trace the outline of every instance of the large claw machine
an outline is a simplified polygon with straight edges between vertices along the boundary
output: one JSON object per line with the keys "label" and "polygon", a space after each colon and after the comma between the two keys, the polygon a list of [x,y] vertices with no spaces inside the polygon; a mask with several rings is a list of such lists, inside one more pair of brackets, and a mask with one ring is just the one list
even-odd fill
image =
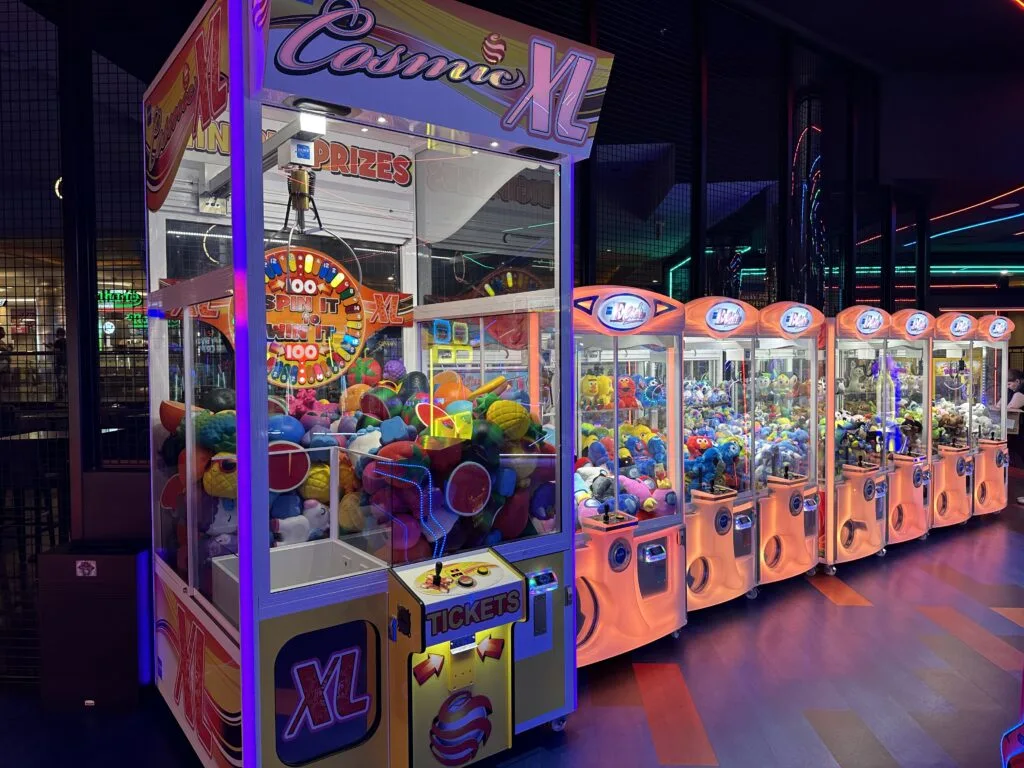
{"label": "large claw machine", "polygon": [[887,345],[887,364],[895,378],[892,394],[894,403],[892,412],[896,425],[894,449],[889,455],[889,481],[887,545],[926,537],[931,526],[931,446],[930,349],[935,327],[935,318],[926,312],[914,309],[906,309],[895,313],[892,317]]}
{"label": "large claw machine", "polygon": [[576,443],[578,455],[574,480],[576,511],[577,665],[582,666],[624,653],[680,630],[686,621],[685,540],[682,515],[681,388],[680,364],[685,316],[683,304],[648,291],[616,286],[576,287],[573,300],[577,405]]}
{"label": "large claw machine", "polygon": [[757,596],[757,527],[754,486],[753,393],[754,341],[758,326],[758,310],[742,301],[719,297],[706,297],[687,302],[683,360],[683,455],[686,508],[688,611],[711,606],[745,595],[752,598]]}
{"label": "large claw machine", "polygon": [[937,318],[931,361],[932,375],[932,527],[943,527],[966,522],[972,514],[974,457],[971,450],[972,389],[974,381],[970,368],[972,361],[972,340],[977,329],[977,319],[965,313],[944,313]]}
{"label": "large claw machine", "polygon": [[973,515],[981,515],[999,512],[1006,508],[1008,501],[1009,452],[1007,444],[1006,421],[1008,362],[1008,342],[1015,325],[1006,316],[986,315],[979,319],[972,346],[971,363],[971,374],[973,378],[971,406],[971,440],[974,462]]}
{"label": "large claw machine", "polygon": [[818,496],[817,445],[819,438],[818,409],[818,338],[825,321],[823,314],[813,307],[793,302],[778,302],[760,310],[753,365],[754,485],[757,493],[758,559],[758,584],[767,584],[812,571],[818,563]]}
{"label": "large claw machine", "polygon": [[888,456],[894,451],[899,430],[895,422],[895,393],[898,377],[886,355],[886,342],[891,324],[891,316],[882,310],[866,306],[852,306],[827,321],[822,339],[825,352],[825,404],[835,403],[834,409],[826,406],[824,416],[825,440],[818,443],[823,447],[824,489],[819,508],[819,552],[827,574],[834,575],[838,564],[876,554],[885,555],[887,475]]}
{"label": "large claw machine", "polygon": [[601,52],[448,0],[210,0],[145,95],[157,685],[205,766],[463,766],[508,749],[516,734],[545,723],[561,728],[576,702],[572,439],[574,378],[571,324],[573,163],[588,155],[612,61]]}

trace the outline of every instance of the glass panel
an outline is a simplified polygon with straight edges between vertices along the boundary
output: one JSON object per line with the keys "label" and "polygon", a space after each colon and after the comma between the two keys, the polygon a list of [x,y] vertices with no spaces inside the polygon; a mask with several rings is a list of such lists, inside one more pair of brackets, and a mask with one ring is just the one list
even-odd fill
{"label": "glass panel", "polygon": [[894,452],[915,456],[923,456],[927,449],[927,437],[924,420],[924,400],[927,390],[927,363],[928,353],[927,342],[892,340],[887,343],[890,362],[890,372],[895,376],[893,394],[895,406],[890,412],[896,421],[899,431]]}
{"label": "glass panel", "polygon": [[969,348],[967,343],[936,340],[933,347],[932,368],[933,409],[932,413],[933,449],[937,454],[939,446],[967,447],[971,380],[967,362]]}
{"label": "glass panel", "polygon": [[684,431],[684,466],[687,496],[693,488],[706,491],[731,489],[743,493],[751,490],[751,428],[753,409],[749,388],[752,365],[752,339],[738,339],[720,340],[686,336],[684,340],[683,369]]}
{"label": "glass panel", "polygon": [[755,403],[754,422],[757,427],[755,438],[755,482],[758,489],[766,487],[769,475],[788,479],[793,474],[815,479],[814,468],[815,455],[810,450],[817,420],[812,411],[811,387],[816,385],[813,367],[816,350],[813,338],[796,340],[761,338],[756,341],[754,396]]}
{"label": "glass panel", "polygon": [[237,580],[238,524],[238,479],[235,402],[234,357],[230,338],[230,317],[227,298],[190,306],[184,323],[185,345],[185,458],[179,460],[179,472],[183,473],[187,496],[188,522],[192,547],[190,552],[189,583],[197,591],[213,602],[229,620],[237,623],[238,603]]}
{"label": "glass panel", "polygon": [[180,468],[185,460],[184,356],[182,342],[182,322],[179,316],[168,318],[153,318],[149,320],[151,389],[150,393],[152,477],[154,548],[157,556],[178,573],[185,582],[188,578],[188,548],[185,486]]}
{"label": "glass panel", "polygon": [[837,361],[837,409],[835,446],[837,479],[842,479],[842,465],[882,465],[895,443],[897,431],[894,421],[886,410],[893,401],[895,385],[892,373],[887,368],[883,341],[838,340]]}
{"label": "glass panel", "polygon": [[1008,402],[1007,386],[1003,379],[1003,361],[1005,353],[1002,345],[986,342],[975,342],[972,348],[971,373],[972,379],[972,401],[971,424],[972,447],[976,446],[979,439],[1005,439],[1005,425],[1002,416],[1004,401]]}
{"label": "glass panel", "polygon": [[680,489],[678,427],[669,416],[678,412],[678,385],[671,377],[678,372],[679,338],[665,335],[641,335],[611,338],[595,334],[578,334],[576,366],[580,399],[577,409],[577,444],[592,466],[579,469],[575,476],[578,516],[598,514],[619,509],[643,520],[681,515],[678,493]]}
{"label": "glass panel", "polygon": [[416,218],[419,272],[418,299],[421,304],[471,298],[483,298],[553,288],[555,284],[557,194],[556,171],[537,163],[434,142],[416,155]]}
{"label": "glass panel", "polygon": [[[431,557],[559,531],[556,485],[558,436],[556,415],[559,401],[551,384],[558,376],[556,312],[538,312],[454,319],[441,318],[419,325],[426,385],[405,399],[405,411],[414,430],[422,430],[415,441],[424,448],[430,469],[429,480],[436,495],[430,506],[445,533],[439,547],[401,552],[396,548],[392,556],[397,560]],[[396,510],[396,515],[417,513],[414,497]],[[419,519],[419,526],[426,534],[431,522]]]}

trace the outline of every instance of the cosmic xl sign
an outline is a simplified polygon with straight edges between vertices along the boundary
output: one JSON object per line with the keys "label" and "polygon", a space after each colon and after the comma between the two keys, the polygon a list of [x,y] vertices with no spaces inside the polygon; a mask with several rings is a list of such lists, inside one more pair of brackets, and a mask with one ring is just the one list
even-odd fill
{"label": "cosmic xl sign", "polygon": [[380,720],[379,635],[372,624],[359,620],[298,635],[287,642],[278,653],[274,667],[275,703],[275,738],[277,755],[285,765],[297,766],[354,747],[370,738],[377,728]]}
{"label": "cosmic xl sign", "polygon": [[[338,91],[336,77],[346,77],[347,103],[491,135],[496,123],[506,132],[526,132],[533,142],[580,147],[588,145],[594,133],[612,57],[481,11],[443,0],[410,0],[404,4],[367,0],[323,0],[312,14],[293,0],[274,0],[264,87],[313,98],[327,98]],[[431,40],[438,30],[458,30],[446,35],[444,42]]]}

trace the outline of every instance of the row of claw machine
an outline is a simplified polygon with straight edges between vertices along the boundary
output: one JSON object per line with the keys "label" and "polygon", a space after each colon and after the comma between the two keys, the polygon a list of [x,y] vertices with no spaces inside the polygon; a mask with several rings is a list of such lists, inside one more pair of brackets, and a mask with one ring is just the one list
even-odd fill
{"label": "row of claw machine", "polygon": [[546,723],[559,730],[576,704],[573,515],[571,436],[574,428],[571,313],[573,164],[589,154],[611,66],[610,55],[448,0],[209,0],[145,96],[157,687],[205,766],[464,766],[508,749],[517,734]]}
{"label": "row of claw machine", "polygon": [[1007,506],[1007,454],[1005,436],[1006,345],[1012,326],[1005,317],[950,314],[937,318],[912,308],[892,315],[872,307],[851,307],[830,320],[811,307],[784,301],[759,310],[735,298],[707,297],[682,304],[649,292],[614,285],[575,289],[577,408],[574,489],[577,505],[577,664],[584,666],[680,631],[689,612],[743,596],[756,597],[759,586],[823,569],[834,575],[838,564],[885,552],[888,545],[927,537],[929,530]]}

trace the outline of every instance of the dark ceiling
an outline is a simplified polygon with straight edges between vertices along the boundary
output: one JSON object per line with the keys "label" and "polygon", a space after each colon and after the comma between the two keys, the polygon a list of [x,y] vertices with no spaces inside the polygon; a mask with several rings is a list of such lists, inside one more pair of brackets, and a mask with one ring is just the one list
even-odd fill
{"label": "dark ceiling", "polygon": [[766,12],[785,24],[808,31],[822,43],[881,72],[939,72],[1024,71],[1021,41],[1024,36],[1024,9],[1013,0],[775,0],[739,0],[738,4]]}

